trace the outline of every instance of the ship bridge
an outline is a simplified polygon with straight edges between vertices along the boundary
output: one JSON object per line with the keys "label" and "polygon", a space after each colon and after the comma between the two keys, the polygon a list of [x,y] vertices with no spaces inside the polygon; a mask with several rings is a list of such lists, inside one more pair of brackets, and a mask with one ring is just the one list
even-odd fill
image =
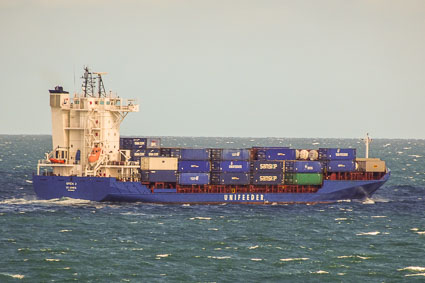
{"label": "ship bridge", "polygon": [[124,177],[133,175],[133,170],[139,166],[124,159],[119,147],[120,131],[120,125],[129,112],[139,112],[139,105],[136,99],[125,99],[110,91],[106,93],[103,82],[103,76],[107,73],[97,72],[92,72],[86,67],[84,72],[81,93],[76,93],[72,96],[59,85],[50,91],[50,104],[52,116],[52,141],[53,147],[51,152],[47,154],[45,159],[38,162],[38,173],[43,166],[52,168],[51,174],[66,176],[99,176]]}

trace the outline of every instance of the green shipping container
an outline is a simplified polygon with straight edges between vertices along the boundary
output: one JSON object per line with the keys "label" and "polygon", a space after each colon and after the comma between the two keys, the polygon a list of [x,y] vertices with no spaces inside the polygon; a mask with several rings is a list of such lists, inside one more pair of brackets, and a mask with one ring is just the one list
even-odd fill
{"label": "green shipping container", "polygon": [[295,173],[291,174],[285,174],[285,184],[304,185],[321,185],[323,180],[323,175],[320,173]]}

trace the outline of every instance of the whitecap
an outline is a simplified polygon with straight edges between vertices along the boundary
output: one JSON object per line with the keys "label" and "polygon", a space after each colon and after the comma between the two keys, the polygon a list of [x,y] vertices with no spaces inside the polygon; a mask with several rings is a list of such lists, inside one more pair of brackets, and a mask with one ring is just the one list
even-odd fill
{"label": "whitecap", "polygon": [[419,231],[415,233],[422,235],[425,235],[425,231]]}
{"label": "whitecap", "polygon": [[196,220],[194,219],[201,220],[210,220],[213,218],[207,217],[193,217],[188,219],[192,220]]}
{"label": "whitecap", "polygon": [[251,258],[251,261],[261,261],[264,259],[258,258]]}
{"label": "whitecap", "polygon": [[347,218],[335,218],[336,221],[342,221],[349,220]]}
{"label": "whitecap", "polygon": [[375,204],[375,201],[369,198],[365,198],[362,202],[362,204]]}
{"label": "whitecap", "polygon": [[255,249],[259,247],[260,246],[257,245],[253,246],[247,248],[249,249]]}
{"label": "whitecap", "polygon": [[45,261],[54,262],[58,262],[61,260],[59,259],[46,258]]}
{"label": "whitecap", "polygon": [[372,235],[374,235],[372,236],[377,235],[381,233],[379,231],[376,231],[372,232],[364,232],[356,234],[358,236]]}
{"label": "whitecap", "polygon": [[296,261],[302,261],[309,260],[309,258],[283,258],[285,259],[281,259],[279,260],[283,262]]}
{"label": "whitecap", "polygon": [[232,257],[228,256],[223,256],[219,257],[215,256],[207,256],[207,258],[218,259],[220,260],[225,259],[229,259]]}
{"label": "whitecap", "polygon": [[220,229],[216,228],[208,228],[208,230],[213,231],[217,231]]}
{"label": "whitecap", "polygon": [[63,230],[58,231],[61,233],[66,232],[71,232],[72,230],[63,229]]}
{"label": "whitecap", "polygon": [[170,256],[172,254],[159,254],[155,256],[157,257],[157,259],[161,258],[165,258]]}
{"label": "whitecap", "polygon": [[371,218],[385,218],[388,216],[381,216],[377,215],[379,216],[371,216]]}
{"label": "whitecap", "polygon": [[311,273],[320,274],[328,274],[329,272],[321,270],[315,272],[311,272]]}
{"label": "whitecap", "polygon": [[348,256],[338,256],[337,258],[341,259],[346,258],[357,258],[365,260],[369,259],[372,257],[368,257],[356,255],[350,255]]}
{"label": "whitecap", "polygon": [[410,271],[425,271],[425,267],[413,266],[409,266],[404,268],[398,269],[396,270],[401,271],[407,270]]}
{"label": "whitecap", "polygon": [[0,273],[0,274],[11,277],[17,279],[22,279],[26,276],[20,274],[16,274],[4,273]]}
{"label": "whitecap", "polygon": [[25,180],[25,182],[32,184],[34,182],[30,180]]}
{"label": "whitecap", "polygon": [[415,276],[425,276],[425,273],[417,273],[415,274],[409,274],[405,275],[406,277]]}

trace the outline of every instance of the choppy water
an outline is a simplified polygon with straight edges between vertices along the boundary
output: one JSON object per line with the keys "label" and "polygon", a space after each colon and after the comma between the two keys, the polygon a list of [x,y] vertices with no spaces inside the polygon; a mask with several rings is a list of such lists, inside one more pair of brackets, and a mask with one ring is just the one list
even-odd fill
{"label": "choppy water", "polygon": [[[78,280],[82,281],[113,282],[190,281],[203,282],[258,281],[317,282],[329,281],[344,282],[358,282],[363,279],[374,282],[425,281],[425,140],[374,140],[371,146],[371,155],[385,159],[392,171],[392,178],[371,200],[364,202],[342,202],[334,204],[258,206],[248,205],[188,205],[109,204],[67,199],[42,201],[35,198],[30,181],[37,161],[51,146],[50,136],[0,136],[0,282],[62,282]],[[162,143],[167,146],[249,147],[253,145],[285,145],[308,148],[357,146],[359,155],[363,155],[363,145],[356,140],[316,139],[302,139],[198,138],[183,138],[165,137]]]}

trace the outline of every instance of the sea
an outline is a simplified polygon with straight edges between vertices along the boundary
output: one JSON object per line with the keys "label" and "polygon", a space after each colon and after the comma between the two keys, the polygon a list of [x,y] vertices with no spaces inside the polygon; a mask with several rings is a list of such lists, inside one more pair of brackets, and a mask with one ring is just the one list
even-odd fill
{"label": "sea", "polygon": [[[51,148],[51,135],[0,135],[0,282],[257,282],[425,282],[425,140],[395,139],[376,139],[371,142],[370,156],[385,160],[392,173],[391,178],[372,198],[360,201],[343,201],[331,204],[249,205],[166,205],[135,203],[103,203],[69,199],[38,200],[32,189],[32,175],[36,170],[36,164]],[[244,148],[254,146],[289,146],[294,148],[351,147],[357,148],[357,156],[364,157],[364,143],[358,139],[335,139],[200,137],[162,137],[163,146]]]}

